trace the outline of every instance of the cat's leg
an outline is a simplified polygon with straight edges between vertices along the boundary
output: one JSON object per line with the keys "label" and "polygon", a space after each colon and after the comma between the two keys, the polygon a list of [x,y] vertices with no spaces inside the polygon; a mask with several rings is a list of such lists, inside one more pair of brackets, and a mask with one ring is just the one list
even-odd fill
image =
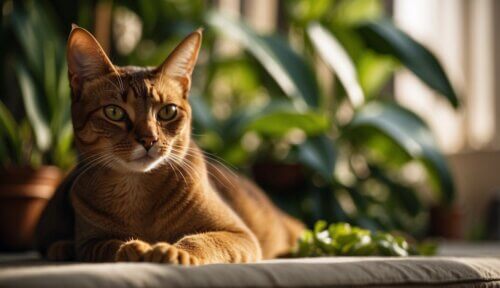
{"label": "cat's leg", "polygon": [[212,232],[197,234],[186,236],[173,245],[161,242],[153,245],[151,250],[145,254],[143,261],[188,265],[192,265],[216,263],[244,263],[257,261],[261,259],[261,251],[258,242],[254,236],[246,232],[231,232],[221,231],[219,232]]}
{"label": "cat's leg", "polygon": [[75,260],[76,255],[75,254],[75,245],[74,241],[70,240],[60,240],[51,244],[48,249],[46,253],[46,258],[51,261],[68,261]]}
{"label": "cat's leg", "polygon": [[197,234],[184,237],[173,245],[165,242],[159,242],[151,246],[147,243],[139,240],[132,240],[123,244],[119,249],[115,258],[116,261],[140,262],[149,262],[175,264],[186,265],[194,265],[216,263],[241,263],[254,262],[261,259],[261,251],[256,238],[246,232],[231,232],[222,231]]}
{"label": "cat's leg", "polygon": [[122,244],[116,253],[115,257],[115,261],[120,262],[148,262],[163,263],[187,265],[198,265],[199,261],[193,256],[186,251],[178,248],[165,242],[160,242],[152,245],[140,240],[131,240]]}
{"label": "cat's leg", "polygon": [[198,258],[193,255],[189,253],[185,250],[165,242],[160,242],[153,245],[149,251],[144,254],[142,261],[149,262],[160,263],[177,264],[189,266],[195,266],[201,264]]}
{"label": "cat's leg", "polygon": [[197,258],[199,262],[203,264],[216,263],[243,263],[259,261],[262,257],[260,246],[255,236],[249,232],[244,231],[238,232],[221,231],[217,232],[212,232],[197,234],[186,236],[179,240],[174,246],[186,251],[191,255]]}
{"label": "cat's leg", "polygon": [[[107,239],[103,240],[99,239],[97,240],[90,240],[80,245],[76,246],[76,255],[77,260],[87,262],[114,262],[117,256],[118,252],[125,243],[130,243],[115,239]],[[138,249],[140,254],[142,250],[146,250],[146,248],[150,248],[149,244],[141,241],[143,243],[144,249]],[[133,247],[129,247],[127,250],[132,250]]]}
{"label": "cat's leg", "polygon": [[138,240],[129,240],[129,241],[122,243],[118,249],[115,254],[114,260],[118,262],[137,262],[144,261],[144,257],[148,252],[152,250],[152,246],[144,241]]}

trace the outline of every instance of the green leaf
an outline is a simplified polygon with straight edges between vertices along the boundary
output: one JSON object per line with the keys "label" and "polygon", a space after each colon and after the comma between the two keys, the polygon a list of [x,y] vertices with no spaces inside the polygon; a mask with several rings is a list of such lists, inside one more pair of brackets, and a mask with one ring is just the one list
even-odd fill
{"label": "green leaf", "polygon": [[[275,113],[279,113],[300,114],[293,106],[290,102],[286,101],[278,100],[273,100],[264,107],[254,107],[247,109],[242,109],[238,110],[232,114],[230,118],[225,121],[221,130],[224,131],[223,136],[225,140],[229,142],[242,136],[246,132],[248,131],[250,125],[255,121],[261,118]],[[280,132],[279,135],[283,135]],[[264,125],[267,123],[263,123]]]}
{"label": "green leaf", "polygon": [[29,25],[30,23],[27,16],[16,8],[13,13],[11,18],[12,22],[12,26],[16,36],[24,52],[25,56],[25,62],[28,63],[32,70],[41,76],[43,69],[43,57],[42,50],[39,46],[38,36],[34,30],[33,25]]}
{"label": "green leaf", "polygon": [[46,97],[49,108],[50,114],[53,115],[59,112],[57,108],[58,107],[57,90],[57,82],[56,59],[56,55],[55,50],[54,43],[49,42],[45,42],[43,48],[44,63],[43,66],[44,70],[43,77],[43,91]]}
{"label": "green leaf", "polygon": [[332,139],[325,135],[321,135],[317,137],[312,137],[308,138],[305,142],[298,146],[298,155],[299,161],[315,171],[321,175],[326,181],[331,182],[333,179],[333,172],[336,160],[336,156],[335,145]]}
{"label": "green leaf", "polygon": [[430,176],[437,183],[440,199],[450,204],[453,198],[454,192],[453,180],[445,158],[441,153],[434,140],[429,129],[421,119],[413,113],[403,107],[393,104],[373,101],[365,105],[355,113],[354,117],[349,126],[350,132],[355,134],[357,129],[364,128],[373,128],[389,137],[391,139],[412,158],[420,160],[424,163]]}
{"label": "green leaf", "polygon": [[383,11],[383,6],[380,0],[345,0],[340,2],[338,6],[336,7],[334,16],[332,20],[339,24],[344,25],[353,25],[360,22],[374,19],[378,18],[382,15]]}
{"label": "green leaf", "polygon": [[274,137],[279,137],[283,136],[291,130],[295,128],[303,131],[308,135],[317,135],[325,132],[329,127],[329,123],[328,119],[325,115],[312,112],[301,113],[285,111],[277,111],[262,116],[250,122],[246,128],[247,131],[254,131],[261,134]]}
{"label": "green leaf", "polygon": [[316,234],[320,233],[325,230],[326,227],[327,229],[328,224],[327,222],[323,220],[320,220],[316,222],[314,226],[314,233]]}
{"label": "green leaf", "polygon": [[365,98],[363,91],[360,85],[355,67],[351,59],[343,47],[335,37],[318,23],[314,23],[308,26],[307,32],[314,46],[324,61],[337,75],[354,107],[358,107],[364,102]]}
{"label": "green leaf", "polygon": [[53,161],[56,166],[63,168],[69,168],[73,164],[76,159],[72,149],[73,139],[73,128],[71,123],[69,121],[58,133],[58,138],[53,149]]}
{"label": "green leaf", "polygon": [[54,129],[52,130],[53,136],[57,138],[60,131],[69,125],[71,125],[71,117],[70,112],[71,102],[71,96],[70,87],[68,79],[68,74],[66,60],[62,58],[62,66],[59,72],[58,79],[58,85],[54,95],[57,100],[56,104],[55,109],[52,113],[52,126]]}
{"label": "green leaf", "polygon": [[379,95],[380,92],[390,79],[397,67],[397,61],[393,57],[389,56],[378,55],[371,51],[365,51],[360,57],[357,62],[357,67],[360,83],[361,86],[368,100],[369,99],[374,98]]}
{"label": "green leaf", "polygon": [[[423,210],[423,206],[417,194],[417,191],[399,183],[388,177],[380,167],[374,166],[370,166],[371,174],[373,178],[378,180],[384,184],[389,188],[390,194],[391,199],[396,202],[397,207],[402,209],[414,217]],[[386,204],[388,204],[387,201],[386,199]]]}
{"label": "green leaf", "polygon": [[410,246],[405,238],[382,232],[374,232],[342,222],[338,223],[332,224],[327,228],[327,222],[320,220],[314,226],[313,230],[306,230],[298,241],[297,247],[293,254],[299,257],[341,256],[407,256],[411,254],[419,255],[420,250],[416,247]]}
{"label": "green leaf", "polygon": [[223,124],[221,130],[224,131],[223,136],[226,142],[230,142],[241,137],[245,133],[247,128],[250,123],[259,118],[270,113],[278,111],[293,111],[293,106],[287,101],[272,100],[271,102],[267,104],[264,108],[260,107],[252,107],[248,109],[240,109],[235,111]]}
{"label": "green leaf", "polygon": [[311,21],[322,17],[331,10],[331,6],[336,1],[328,0],[317,0],[313,1],[307,0],[289,0],[283,2],[287,11],[287,16],[289,16],[292,21],[300,23],[301,25],[306,24]]}
{"label": "green leaf", "polygon": [[212,11],[206,14],[206,22],[217,31],[222,34],[234,40],[240,44],[254,56],[280,87],[289,98],[293,101],[295,108],[305,112],[308,106],[317,106],[319,94],[318,87],[311,69],[298,54],[294,52],[288,44],[281,38],[275,35],[271,36],[261,36],[243,23],[232,20],[216,11]]}
{"label": "green leaf", "polygon": [[196,125],[198,125],[205,130],[217,130],[218,126],[216,120],[213,116],[208,103],[199,95],[192,95],[188,98],[192,109],[193,119]]}
{"label": "green leaf", "polygon": [[[17,124],[13,116],[3,102],[0,101],[0,139],[2,139],[2,150],[1,152],[2,156],[0,159],[4,159],[9,156],[14,159],[11,160],[20,160],[21,152],[20,153],[21,148],[18,129]],[[13,155],[8,155],[7,142],[10,144],[11,149],[13,149]],[[4,160],[0,162],[5,162]]]}
{"label": "green leaf", "polygon": [[456,108],[459,104],[457,96],[450,82],[438,60],[430,51],[402,31],[395,27],[393,23],[387,19],[367,22],[359,26],[357,30],[364,40],[367,46],[379,53],[392,55],[399,60],[419,78],[430,87],[445,96],[450,103]]}
{"label": "green leaf", "polygon": [[39,96],[37,93],[34,82],[26,69],[22,63],[18,62],[16,66],[16,72],[23,99],[23,103],[25,108],[26,114],[30,122],[33,127],[33,131],[35,135],[37,147],[42,151],[46,151],[50,148],[51,142],[51,134],[50,129],[41,105]]}
{"label": "green leaf", "polygon": [[18,137],[17,124],[13,116],[10,112],[8,108],[4,105],[4,103],[0,101],[0,135],[4,135],[8,137],[8,139],[14,143],[18,143],[19,141]]}

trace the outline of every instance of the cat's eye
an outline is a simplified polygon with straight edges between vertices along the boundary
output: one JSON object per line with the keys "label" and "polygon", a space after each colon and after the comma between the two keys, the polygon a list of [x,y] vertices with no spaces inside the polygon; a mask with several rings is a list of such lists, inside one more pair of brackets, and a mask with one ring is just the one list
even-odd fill
{"label": "cat's eye", "polygon": [[158,119],[162,121],[170,121],[174,119],[177,115],[178,111],[177,110],[177,106],[173,104],[170,104],[163,107],[162,107],[158,113]]}
{"label": "cat's eye", "polygon": [[105,116],[111,120],[115,121],[119,121],[124,120],[126,115],[124,110],[121,108],[115,105],[109,105],[104,108],[104,112]]}

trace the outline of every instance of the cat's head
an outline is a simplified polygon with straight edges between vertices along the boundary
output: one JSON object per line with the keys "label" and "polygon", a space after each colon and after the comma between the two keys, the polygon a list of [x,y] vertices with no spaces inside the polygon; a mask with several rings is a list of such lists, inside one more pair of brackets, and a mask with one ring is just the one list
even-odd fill
{"label": "cat's head", "polygon": [[179,161],[185,154],[189,147],[191,124],[191,110],[188,100],[192,72],[196,62],[202,39],[201,29],[189,35],[174,49],[163,63],[155,68],[125,67],[114,66],[94,37],[87,31],[75,25],[70,34],[67,47],[67,56],[69,77],[72,93],[72,118],[75,134],[75,141],[81,157],[88,163],[97,163],[124,171],[147,172],[169,161]]}

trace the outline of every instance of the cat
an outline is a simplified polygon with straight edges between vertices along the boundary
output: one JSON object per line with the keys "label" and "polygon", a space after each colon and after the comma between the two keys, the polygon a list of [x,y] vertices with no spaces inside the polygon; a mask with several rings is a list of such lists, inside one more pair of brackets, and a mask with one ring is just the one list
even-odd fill
{"label": "cat", "polygon": [[175,48],[161,65],[155,68],[121,67],[113,65],[95,38],[86,30],[74,25],[68,39],[67,52],[68,72],[72,96],[71,111],[75,137],[75,145],[79,153],[80,163],[59,187],[43,214],[38,229],[38,246],[41,253],[51,260],[72,260],[93,262],[136,261],[191,265],[214,263],[243,263],[272,258],[289,253],[304,229],[303,224],[275,207],[262,190],[248,179],[209,159],[204,154],[191,138],[191,109],[188,101],[192,74],[202,42],[202,29],[191,33]]}

